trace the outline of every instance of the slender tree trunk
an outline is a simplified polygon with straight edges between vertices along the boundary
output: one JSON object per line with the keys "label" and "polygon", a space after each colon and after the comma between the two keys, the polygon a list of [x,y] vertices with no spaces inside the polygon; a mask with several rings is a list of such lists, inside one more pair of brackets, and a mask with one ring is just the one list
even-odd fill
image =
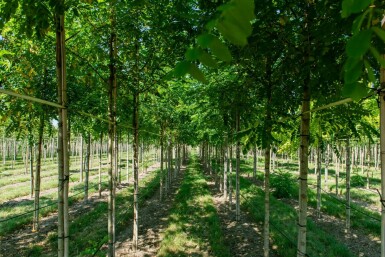
{"label": "slender tree trunk", "polygon": [[[380,73],[380,80],[381,90],[379,94],[380,108],[380,157],[381,165],[380,163],[381,171],[381,186],[382,198],[385,197],[385,69],[381,66]],[[385,257],[385,203],[381,201],[381,257]]]}
{"label": "slender tree trunk", "polygon": [[264,202],[265,208],[264,223],[264,257],[268,257],[269,255],[269,238],[270,210],[270,164],[271,160],[270,159],[270,155],[271,149],[270,144],[268,144],[265,150],[265,176],[264,183],[265,197]]}
{"label": "slender tree trunk", "polygon": [[87,201],[88,201],[89,181],[90,163],[91,145],[91,136],[89,132],[88,131],[87,140],[87,146],[85,164],[85,180],[84,189],[85,193],[84,200]]}
{"label": "slender tree trunk", "polygon": [[329,160],[330,156],[329,155],[330,153],[329,144],[327,144],[325,156],[325,175],[324,182],[326,191],[327,189],[328,178],[329,168]]}
{"label": "slender tree trunk", "polygon": [[129,133],[127,136],[127,143],[126,152],[127,150],[126,155],[126,182],[129,183]]}
{"label": "slender tree trunk", "polygon": [[227,140],[227,136],[226,134],[224,142],[225,141],[223,148],[223,157],[224,155],[223,162],[223,168],[224,166],[223,173],[223,196],[225,201],[227,200],[228,194],[228,186],[227,188],[228,180],[228,151]]}
{"label": "slender tree trunk", "polygon": [[322,163],[321,156],[321,147],[318,145],[316,149],[316,160],[317,158],[316,164],[317,182],[317,218],[320,218],[321,216],[321,187],[322,189],[321,180],[321,161]]}
{"label": "slender tree trunk", "polygon": [[164,151],[164,141],[163,132],[163,128],[161,128],[160,145],[160,201],[164,200],[163,199],[163,186],[164,174],[163,167],[164,157],[163,159]]}
{"label": "slender tree trunk", "polygon": [[370,168],[371,164],[370,166],[371,154],[371,147],[370,140],[368,144],[367,157],[367,166],[366,187],[368,190],[370,187]]}
{"label": "slender tree trunk", "polygon": [[[339,182],[339,177],[341,162],[341,157],[340,153],[342,152],[339,151],[339,156],[337,156],[337,161],[336,159],[337,163],[336,171],[335,182],[336,189],[335,193],[336,191],[336,196],[338,196]],[[339,149],[340,151],[339,143],[338,146],[338,151]]]}
{"label": "slender tree trunk", "polygon": [[29,154],[30,168],[30,186],[31,198],[33,197],[34,193],[34,171],[33,167],[34,163],[33,152],[34,147],[32,142],[29,142],[29,148],[30,156]]}
{"label": "slender tree trunk", "polygon": [[[65,257],[69,256],[69,224],[68,203],[69,179],[68,132],[68,127],[67,108],[63,108],[62,107],[59,111],[58,132],[58,154],[59,158],[58,169],[58,179],[59,183],[58,188],[58,257]],[[58,11],[55,15],[56,35],[56,61],[58,88],[58,103],[63,106],[67,107],[67,96],[66,73],[65,39],[64,20],[64,0],[58,0]]]}
{"label": "slender tree trunk", "polygon": [[257,149],[256,145],[254,145],[253,150],[253,180],[256,181],[257,165]]}
{"label": "slender tree trunk", "polygon": [[233,155],[232,144],[230,144],[229,153],[230,157],[229,155],[229,207],[230,211],[232,209],[233,199],[233,193],[232,176],[232,163]]}
{"label": "slender tree trunk", "polygon": [[364,173],[364,148],[363,145],[360,149],[360,160],[361,172],[362,176]]}
{"label": "slender tree trunk", "polygon": [[83,182],[84,163],[84,150],[83,152],[84,147],[83,142],[84,142],[83,137],[81,134],[80,139],[81,143],[80,144],[80,175],[79,182]]}
{"label": "slender tree trunk", "polygon": [[345,232],[348,233],[350,232],[350,204],[351,200],[350,195],[350,162],[351,155],[350,152],[350,147],[349,138],[347,138],[346,143],[346,228]]}
{"label": "slender tree trunk", "polygon": [[101,133],[100,136],[100,140],[99,157],[99,163],[98,180],[98,190],[99,198],[101,198],[102,186],[102,162],[103,144],[103,133]]}
{"label": "slender tree trunk", "polygon": [[[236,221],[240,221],[240,185],[239,181],[240,171],[240,141],[239,137],[237,137],[236,148]],[[236,121],[236,128],[237,134],[239,133],[240,129],[240,114],[238,109],[237,108]]]}
{"label": "slender tree trunk", "polygon": [[3,147],[2,156],[4,171],[6,167],[6,147],[7,143],[6,145],[5,135],[3,135]]}
{"label": "slender tree trunk", "polygon": [[115,207],[116,181],[116,167],[115,163],[117,162],[116,158],[115,150],[116,122],[116,109],[117,91],[116,68],[117,51],[116,44],[116,21],[115,8],[116,0],[113,0],[111,4],[111,11],[110,15],[111,31],[109,42],[109,66],[110,74],[109,78],[108,99],[109,122],[108,131],[108,139],[109,143],[108,156],[109,161],[108,162],[109,187],[108,206],[108,257],[115,257]]}
{"label": "slender tree trunk", "polygon": [[40,114],[39,134],[38,139],[38,154],[36,162],[35,187],[34,210],[33,225],[32,232],[39,231],[39,220],[40,198],[40,189],[41,175],[40,177],[41,170],[42,148],[43,141],[44,125],[44,114]]}
{"label": "slender tree trunk", "polygon": [[114,149],[115,158],[114,156],[115,162],[114,162],[116,173],[117,171],[117,184],[121,184],[121,177],[120,162],[119,146],[119,142],[118,133],[115,133],[114,143],[115,151]]}
{"label": "slender tree trunk", "polygon": [[[301,129],[300,152],[300,158],[299,197],[299,209],[298,232],[297,257],[302,257],[306,252],[306,246],[307,224],[307,207],[308,197],[307,193],[308,185],[307,181],[308,175],[308,160],[310,129],[310,94],[309,81],[305,81],[304,86],[304,90],[302,104]],[[308,80],[310,80],[310,73],[309,76]]]}
{"label": "slender tree trunk", "polygon": [[164,152],[164,157],[163,155],[165,162],[165,170],[164,174],[165,184],[165,188],[164,192],[166,196],[167,195],[169,186],[169,170],[168,153],[168,147],[169,146],[165,147]]}
{"label": "slender tree trunk", "polygon": [[133,237],[133,250],[136,252],[138,245],[138,201],[139,189],[138,185],[139,181],[138,175],[139,169],[138,165],[139,139],[139,130],[138,132],[139,126],[138,122],[139,94],[135,92],[134,97],[134,113],[133,118],[134,138],[134,142],[133,146],[134,152],[134,214]]}
{"label": "slender tree trunk", "polygon": [[[272,126],[271,108],[272,102],[272,89],[271,76],[272,72],[271,67],[271,59],[267,57],[266,64],[266,81],[268,82],[266,85],[266,92],[267,100],[266,104],[265,127],[265,131],[264,135],[266,144],[265,147],[265,170],[264,187],[265,191],[264,202],[265,213],[264,218],[264,257],[269,257],[269,253],[270,245],[269,247],[270,221],[270,177],[271,167],[272,145],[272,134],[271,136]],[[256,159],[254,162],[256,167]]]}
{"label": "slender tree trunk", "polygon": [[168,191],[171,185],[172,181],[172,152],[171,137],[169,137],[168,146],[168,182],[169,180],[167,191]]}
{"label": "slender tree trunk", "polygon": [[28,161],[28,157],[29,159],[28,154],[29,154],[28,149],[28,143],[26,143],[25,148],[24,150],[24,141],[23,143],[22,156],[24,167],[24,175],[27,175],[28,173],[28,167],[29,169]]}

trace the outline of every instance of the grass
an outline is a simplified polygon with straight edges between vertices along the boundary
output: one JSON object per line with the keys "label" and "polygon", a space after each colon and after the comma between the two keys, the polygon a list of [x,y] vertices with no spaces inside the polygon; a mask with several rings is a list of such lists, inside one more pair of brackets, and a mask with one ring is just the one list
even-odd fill
{"label": "grass", "polygon": [[[106,202],[99,202],[93,209],[79,216],[70,222],[70,256],[92,256],[102,244],[107,243],[107,216],[108,206]],[[133,208],[132,210],[133,194],[133,186],[130,186],[118,192],[116,196],[116,229],[117,233],[127,227],[132,218]],[[155,171],[139,182],[141,197],[139,200],[139,206],[147,199],[153,195],[159,186],[159,171]],[[57,251],[57,232],[50,232],[48,235],[48,245],[49,249],[45,249],[40,256],[52,256],[55,251]],[[94,256],[105,256],[106,252],[102,249]],[[29,248],[31,249],[37,245],[33,245]]]}
{"label": "grass", "polygon": [[[26,213],[26,215],[20,216],[14,219],[8,220],[4,222],[0,222],[0,236],[4,236],[10,233],[15,230],[25,227],[27,225],[32,223],[33,213],[33,200],[27,200],[18,203],[13,206],[5,206],[1,208],[0,215],[0,220],[2,220]],[[57,192],[53,193],[40,198],[40,206],[45,208],[40,209],[40,216],[44,217],[55,211],[57,207]],[[73,203],[80,201],[84,199],[83,188],[84,184],[79,184],[69,190],[73,194],[69,196],[69,203],[70,207]],[[98,184],[90,184],[89,190],[89,194],[97,192]],[[105,181],[102,185],[103,190],[107,188]],[[105,180],[108,178],[104,175],[103,180]]]}
{"label": "grass", "polygon": [[[296,250],[297,224],[298,219],[296,210],[291,206],[278,200],[271,196],[270,201],[270,206],[271,210],[270,215],[270,235],[274,243],[273,248],[275,248],[280,256],[290,257],[293,256],[297,256]],[[308,219],[307,246],[307,251],[308,255],[313,257],[317,256],[321,257],[325,256],[332,257],[350,257],[354,256],[346,246],[336,240],[337,239],[319,227],[310,219]],[[250,213],[258,222],[262,223],[264,219],[264,193],[262,189],[258,188],[246,179],[242,178],[240,179],[242,199],[242,206],[247,209]]]}
{"label": "grass", "polygon": [[211,256],[225,257],[230,256],[229,248],[224,244],[220,226],[220,222],[209,190],[204,176],[200,170],[198,164],[194,158],[192,166],[188,168],[180,188],[176,196],[174,205],[171,211],[168,222],[168,226],[164,233],[164,238],[157,256],[161,257],[178,256],[203,256],[201,252],[209,252]]}
{"label": "grass", "polygon": [[[351,224],[353,228],[359,228],[379,237],[381,229],[381,223],[377,220],[381,220],[380,214],[367,209],[355,203],[351,203]],[[321,211],[322,212],[335,217],[344,219],[346,216],[345,198],[336,197],[333,193],[325,193],[323,190],[322,195]],[[271,175],[271,183],[275,180],[281,181],[281,183],[276,183],[287,191],[286,198],[298,199],[298,191],[299,193],[298,184],[296,178],[297,175],[290,172],[281,172],[281,176],[279,172]],[[370,202],[378,201],[378,195],[376,200],[376,197],[374,193],[352,188],[351,193],[352,198],[355,198],[361,201]],[[317,202],[315,182],[315,176],[309,175],[308,205],[316,209]],[[249,165],[243,165],[242,170],[248,174],[252,174],[252,167]],[[263,181],[263,173],[259,172],[256,178]],[[282,176],[282,174],[291,174],[291,179],[288,180],[286,176]],[[273,190],[273,195],[276,193]]]}

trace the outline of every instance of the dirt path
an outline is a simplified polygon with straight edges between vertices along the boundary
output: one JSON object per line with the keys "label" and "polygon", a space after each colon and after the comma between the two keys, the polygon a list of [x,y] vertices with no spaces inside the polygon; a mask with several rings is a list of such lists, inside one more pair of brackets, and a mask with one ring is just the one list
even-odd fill
{"label": "dirt path", "polygon": [[[0,247],[0,257],[14,257],[24,256],[22,253],[26,251],[31,245],[45,245],[49,232],[55,230],[57,226],[57,211],[48,216],[41,219],[40,227],[40,231],[36,233],[31,232],[31,224],[26,225],[22,229],[18,230],[13,233],[1,238]],[[98,202],[107,201],[108,191],[104,190],[100,199],[97,191],[96,193],[90,194],[88,202],[81,201],[74,204],[70,207],[69,216],[70,214],[70,221],[92,209]],[[139,179],[141,180],[153,171],[160,167],[158,163],[157,163],[139,174]],[[117,192],[125,188],[134,181],[131,176],[129,182],[130,183],[123,183],[117,187]]]}
{"label": "dirt path", "polygon": [[[232,208],[232,212],[229,208],[229,203],[223,198],[223,194],[216,188],[215,183],[212,181],[208,183],[210,188],[218,215],[221,221],[222,230],[224,235],[226,244],[229,246],[232,256],[237,257],[256,257],[263,256],[263,224],[256,224],[247,213],[241,211],[241,220],[238,222],[235,221],[235,204]],[[270,249],[270,256],[274,257],[278,256],[273,249]]]}
{"label": "dirt path", "polygon": [[162,239],[162,232],[167,228],[168,220],[168,214],[174,202],[175,196],[182,181],[184,176],[185,167],[182,167],[179,176],[174,180],[172,185],[168,194],[162,202],[159,201],[159,191],[150,199],[145,201],[145,205],[139,208],[139,227],[138,250],[135,252],[132,251],[132,226],[120,234],[117,241],[116,254],[117,257],[149,257],[156,256]]}

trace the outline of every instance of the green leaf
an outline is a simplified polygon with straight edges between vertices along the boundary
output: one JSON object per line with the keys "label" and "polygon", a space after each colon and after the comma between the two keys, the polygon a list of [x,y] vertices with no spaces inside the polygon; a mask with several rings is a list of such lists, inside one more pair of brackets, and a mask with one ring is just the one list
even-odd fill
{"label": "green leaf", "polygon": [[223,36],[233,44],[243,46],[247,44],[247,37],[251,35],[252,31],[252,27],[250,21],[255,18],[254,11],[254,1],[250,0],[235,0],[230,2],[226,8],[224,8],[220,18],[218,22],[217,27]]}
{"label": "green leaf", "polygon": [[15,54],[7,50],[2,49],[4,50],[0,50],[0,57],[4,56],[5,55],[13,55]]}
{"label": "green leaf", "polygon": [[363,64],[362,61],[358,61],[360,62],[356,62],[350,69],[345,69],[344,78],[345,84],[350,84],[356,82],[361,77],[362,73]]}
{"label": "green leaf", "polygon": [[230,62],[232,58],[231,54],[229,50],[226,45],[223,44],[218,38],[214,37],[209,47],[213,54],[221,60],[226,62]]}
{"label": "green leaf", "polygon": [[199,58],[199,61],[206,66],[213,68],[215,68],[219,65],[218,64],[208,53],[204,52],[203,51]]}
{"label": "green leaf", "polygon": [[374,57],[375,57],[380,64],[381,66],[385,68],[385,59],[381,56],[377,50],[377,49],[372,46],[369,49]]}
{"label": "green leaf", "polygon": [[251,24],[243,24],[243,25],[238,23],[233,19],[227,19],[220,22],[218,23],[217,27],[221,34],[228,40],[235,45],[244,46],[247,44],[247,39],[250,34],[251,34],[252,29]]}
{"label": "green leaf", "polygon": [[360,63],[362,63],[362,59],[358,58],[355,58],[349,57],[346,61],[344,65],[344,71],[347,71],[355,68],[355,66],[356,66]]}
{"label": "green leaf", "polygon": [[230,52],[226,45],[223,44],[217,37],[207,33],[200,35],[197,39],[197,43],[203,48],[209,48],[214,55],[221,60],[227,62],[231,61],[232,57]]}
{"label": "green leaf", "polygon": [[343,0],[342,5],[342,17],[345,18],[351,15],[351,14],[360,12],[365,9],[371,4],[371,0]]}
{"label": "green leaf", "polygon": [[182,61],[178,63],[177,63],[175,68],[174,70],[174,74],[176,77],[180,77],[185,75],[185,74],[189,72],[190,66],[192,65],[191,62],[187,61]]}
{"label": "green leaf", "polygon": [[363,56],[369,48],[370,46],[372,31],[370,30],[363,30],[358,33],[351,38],[350,39],[347,44],[346,50],[349,57],[352,57],[359,58]]}
{"label": "green leaf", "polygon": [[207,83],[207,81],[203,73],[202,72],[196,65],[192,64],[191,64],[188,72],[190,73],[192,77],[203,83]]}
{"label": "green leaf", "polygon": [[362,84],[357,82],[355,83],[349,84],[345,84],[343,88],[342,93],[345,97],[349,97],[356,101],[360,100],[361,99],[366,96],[367,96],[368,92],[368,89]]}
{"label": "green leaf", "polygon": [[385,42],[385,32],[384,30],[379,28],[380,27],[372,27],[372,29],[383,42]]}
{"label": "green leaf", "polygon": [[366,70],[368,75],[369,81],[374,83],[376,81],[373,69],[368,61],[365,60],[364,62]]}
{"label": "green leaf", "polygon": [[190,48],[186,51],[185,56],[187,60],[197,60],[199,58],[203,51],[201,50],[203,49],[195,48]]}
{"label": "green leaf", "polygon": [[365,19],[365,18],[369,12],[369,9],[367,10],[363,13],[354,19],[352,26],[352,31],[353,35],[359,32],[362,26],[363,22]]}
{"label": "green leaf", "polygon": [[215,37],[213,35],[206,33],[202,34],[197,37],[197,43],[203,48],[208,48],[211,43]]}

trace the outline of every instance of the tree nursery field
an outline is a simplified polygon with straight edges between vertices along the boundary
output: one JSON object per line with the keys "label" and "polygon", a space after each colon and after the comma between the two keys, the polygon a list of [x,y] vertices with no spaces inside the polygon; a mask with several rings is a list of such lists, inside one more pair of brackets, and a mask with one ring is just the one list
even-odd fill
{"label": "tree nursery field", "polygon": [[0,257],[17,256],[72,256],[113,256],[279,257],[385,257],[385,136],[385,2],[377,0],[303,1],[282,0],[42,0],[0,0]]}

